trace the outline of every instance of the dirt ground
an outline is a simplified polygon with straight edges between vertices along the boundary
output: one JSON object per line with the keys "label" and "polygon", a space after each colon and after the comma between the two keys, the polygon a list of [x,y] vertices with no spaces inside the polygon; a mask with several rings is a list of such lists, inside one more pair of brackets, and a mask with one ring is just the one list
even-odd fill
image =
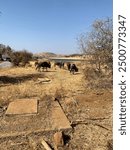
{"label": "dirt ground", "polygon": [[[53,101],[57,101],[60,105],[68,119],[72,128],[71,130],[63,130],[65,144],[63,148],[65,150],[112,150],[112,89],[90,89],[85,86],[86,82],[83,77],[83,73],[81,69],[74,75],[70,74],[69,71],[65,69],[55,68],[48,69],[48,72],[39,72],[34,69],[30,67],[28,68],[23,68],[1,69],[0,72],[0,119],[1,125],[5,126],[8,132],[8,136],[0,137],[0,150],[33,150],[31,149],[40,150],[45,150],[41,143],[42,139],[46,140],[54,150],[53,135],[56,131],[55,130],[51,131],[43,132],[42,130],[36,133],[35,130],[38,124],[42,129],[42,124],[46,123],[46,126],[50,126],[47,124],[47,120],[49,120],[49,115],[48,111]],[[23,135],[16,134],[16,136],[11,136],[11,134],[14,130],[13,126],[7,127],[7,123],[8,123],[12,120],[11,116],[5,117],[5,112],[9,103],[18,98],[37,98],[39,102],[38,107],[40,108],[38,114],[40,115],[31,116],[31,119],[27,119],[27,116],[16,116],[21,123],[27,120],[29,125],[23,130],[25,131]],[[0,126],[0,136],[4,131],[2,126]],[[35,127],[31,126],[32,120],[34,121]],[[20,127],[16,127],[17,133],[19,133]],[[44,114],[47,114],[43,121],[42,119]],[[27,127],[31,132],[26,133]],[[14,121],[17,125],[17,122],[14,118]],[[6,122],[4,119],[6,118]],[[50,110],[53,111],[53,109]]]}

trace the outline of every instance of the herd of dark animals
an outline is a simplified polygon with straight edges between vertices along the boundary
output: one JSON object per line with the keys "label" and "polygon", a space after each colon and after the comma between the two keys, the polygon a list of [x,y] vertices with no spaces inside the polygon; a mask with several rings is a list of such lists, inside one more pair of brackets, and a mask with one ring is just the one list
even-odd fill
{"label": "herd of dark animals", "polygon": [[55,62],[54,65],[54,67],[58,66],[60,68],[64,68],[64,62]]}
{"label": "herd of dark animals", "polygon": [[[41,71],[42,68],[42,70],[46,69],[47,72],[47,68],[51,68],[51,65],[50,61],[38,62],[37,60],[35,63],[36,70]],[[78,68],[77,67],[74,63],[66,62],[67,69],[71,72],[69,73],[75,74],[73,73],[78,72]],[[54,67],[58,66],[60,68],[64,68],[65,63],[61,61],[60,62],[56,62],[54,63]],[[7,59],[6,61],[8,61]]]}
{"label": "herd of dark animals", "polygon": [[47,68],[51,68],[51,63],[49,62],[44,61],[46,62],[35,62],[36,70],[40,71],[40,70],[42,67],[44,71],[45,68],[47,72]]}
{"label": "herd of dark animals", "polygon": [[[35,62],[35,64],[36,70],[40,71],[42,67],[43,71],[45,68],[47,72],[47,68],[51,68],[51,63],[48,61],[49,62],[45,61],[43,62]],[[69,62],[67,62],[66,66],[67,64],[67,69],[71,72],[69,73],[75,74],[73,73],[78,72],[78,68],[77,67],[74,63],[72,64]],[[64,64],[66,63],[63,62],[55,62],[54,65],[54,67],[58,66],[60,68],[64,68]]]}

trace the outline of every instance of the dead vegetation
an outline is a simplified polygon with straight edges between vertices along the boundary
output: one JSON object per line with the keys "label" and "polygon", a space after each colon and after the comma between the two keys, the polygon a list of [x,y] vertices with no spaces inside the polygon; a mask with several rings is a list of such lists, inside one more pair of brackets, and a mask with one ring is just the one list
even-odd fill
{"label": "dead vegetation", "polygon": [[92,64],[85,64],[86,67],[85,68],[83,71],[84,75],[84,79],[86,80],[86,85],[84,85],[88,88],[93,89],[112,89],[113,83],[112,73],[111,69],[109,70],[110,69],[105,70],[103,65],[101,69],[100,67],[100,71],[95,68]]}
{"label": "dead vegetation", "polygon": [[[47,122],[49,119],[53,109],[53,102],[58,101],[65,114],[69,120],[72,127],[72,131],[63,131],[64,137],[63,135],[64,145],[62,145],[62,149],[67,150],[82,150],[80,149],[89,150],[112,150],[112,142],[110,142],[112,138],[112,92],[110,88],[100,88],[96,89],[89,85],[91,81],[96,85],[100,84],[99,83],[97,78],[98,74],[92,71],[91,78],[87,77],[90,82],[84,80],[83,76],[82,69],[80,69],[80,73],[75,76],[71,75],[67,70],[60,69],[53,71],[53,69],[49,72],[38,72],[33,68],[14,68],[10,69],[5,69],[1,70],[0,95],[0,118],[1,124],[4,117],[5,112],[9,103],[14,100],[20,98],[37,98],[39,103],[38,104],[38,116],[30,116],[30,120],[23,116],[17,116],[18,119],[24,121],[28,120],[28,127],[25,127],[25,131],[29,128],[34,131],[26,135],[10,137],[6,138],[0,138],[0,145],[3,150],[6,149],[22,150],[25,149],[32,150],[30,149],[41,150],[46,149],[43,143],[47,142],[51,149],[55,148],[55,144],[53,139],[54,135],[58,130],[54,131],[42,132],[44,131],[34,132],[38,125],[42,130],[46,127],[50,127],[52,122]],[[39,77],[42,81],[45,77],[52,81],[46,83],[42,82],[36,83],[39,81]],[[7,121],[10,122],[12,117],[8,117]],[[34,128],[31,125],[33,119]],[[13,127],[7,129],[13,131]],[[18,131],[21,129],[17,127]],[[92,80],[93,76],[95,78]]]}

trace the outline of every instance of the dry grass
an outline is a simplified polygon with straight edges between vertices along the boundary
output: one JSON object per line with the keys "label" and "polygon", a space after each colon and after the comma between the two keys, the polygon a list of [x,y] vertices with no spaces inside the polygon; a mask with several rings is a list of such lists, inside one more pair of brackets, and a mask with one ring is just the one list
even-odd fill
{"label": "dry grass", "polygon": [[[1,69],[0,82],[0,97],[1,97],[0,101],[0,105],[4,105],[7,104],[15,99],[20,98],[27,98],[38,97],[36,98],[41,99],[46,95],[50,95],[54,97],[61,98],[61,97],[63,98],[65,94],[64,91],[65,91],[60,81],[57,82],[57,77],[58,79],[57,73],[55,78],[53,76],[51,77],[53,81],[56,78],[56,83],[51,84],[49,83],[38,83],[38,78],[43,78],[49,75],[48,74],[47,72],[44,76],[45,72],[38,72],[33,68],[24,68],[20,67],[20,68]],[[53,74],[53,73],[54,72],[50,73]]]}
{"label": "dry grass", "polygon": [[35,80],[36,82],[37,78],[43,76],[44,78],[44,74],[39,74],[39,73],[34,70],[36,69],[28,68],[12,68],[10,69],[1,69],[0,84],[0,97],[1,97],[0,101],[0,105],[8,104],[11,100],[12,101],[17,98],[24,98],[35,97],[39,96],[40,99],[45,93],[42,87],[45,85],[35,84]]}
{"label": "dry grass", "polygon": [[86,64],[85,68],[83,72],[84,74],[84,78],[86,81],[86,87],[90,89],[98,89],[96,88],[101,89],[112,89],[113,82],[112,75],[111,71],[106,72],[102,69],[100,72],[95,68],[91,65]]}
{"label": "dry grass", "polygon": [[35,69],[34,68],[30,68],[29,66],[29,68],[21,67],[14,67],[10,68],[4,68],[0,69],[1,76],[4,75],[22,75],[20,74],[24,75],[30,73],[31,74],[32,73],[36,73]]}
{"label": "dry grass", "polygon": [[[1,74],[0,75],[0,106],[6,106],[9,102],[14,100],[18,98],[37,98],[39,101],[39,106],[40,108],[42,103],[45,104],[42,108],[47,115],[46,121],[49,118],[51,105],[54,98],[57,98],[59,101],[63,110],[67,116],[70,121],[85,120],[88,116],[89,120],[97,117],[102,118],[104,114],[107,119],[112,112],[112,94],[104,89],[104,91],[99,90],[98,92],[92,89],[84,89],[84,83],[91,83],[86,80],[83,80],[83,73],[79,65],[80,70],[79,74],[71,75],[67,70],[61,69],[53,70],[53,68],[49,69],[52,71],[44,72],[38,72],[33,68],[18,68],[4,69],[0,69]],[[71,134],[72,138],[70,142],[70,149],[68,146],[66,150],[72,149],[76,149],[76,147],[76,146],[80,146],[77,149],[84,149],[82,148],[83,144],[86,149],[87,149],[86,143],[88,142],[89,149],[93,149],[92,145],[97,146],[97,144],[103,143],[106,149],[111,149],[112,145],[110,142],[106,146],[107,139],[109,139],[102,134],[100,142],[98,139],[101,134],[105,129],[103,129],[98,126],[91,124],[81,124],[74,127],[74,132]],[[52,81],[47,83],[42,82],[38,83],[38,78],[43,78],[45,77],[49,78]],[[107,125],[111,127],[112,118],[106,120],[102,120],[101,124]],[[86,91],[87,98],[85,98],[80,96],[84,96]],[[97,86],[99,81],[97,80],[91,81],[96,82]],[[109,134],[106,129],[105,135]],[[77,96],[81,97],[82,98],[78,98]],[[109,136],[111,137],[112,132]],[[91,141],[91,136],[93,138]],[[91,144],[93,140],[93,145]],[[49,126],[49,124],[46,125]]]}
{"label": "dry grass", "polygon": [[56,100],[61,101],[59,100],[64,100],[66,96],[66,92],[67,93],[65,89],[62,85],[61,83],[59,87],[60,88],[56,88],[54,96]]}

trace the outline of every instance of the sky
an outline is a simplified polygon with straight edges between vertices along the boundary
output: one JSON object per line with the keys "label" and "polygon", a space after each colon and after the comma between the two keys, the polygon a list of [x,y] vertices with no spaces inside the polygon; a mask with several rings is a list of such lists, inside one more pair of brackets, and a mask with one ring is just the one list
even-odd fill
{"label": "sky", "polygon": [[91,30],[91,26],[93,22],[97,19],[104,19],[108,17],[112,18],[113,14],[112,13],[112,0],[0,0],[0,44],[9,45],[12,49],[17,50],[23,50],[25,49],[33,53],[46,52],[50,52],[60,54],[67,54],[78,53],[80,52],[78,44],[77,39],[81,33],[88,32]]}

